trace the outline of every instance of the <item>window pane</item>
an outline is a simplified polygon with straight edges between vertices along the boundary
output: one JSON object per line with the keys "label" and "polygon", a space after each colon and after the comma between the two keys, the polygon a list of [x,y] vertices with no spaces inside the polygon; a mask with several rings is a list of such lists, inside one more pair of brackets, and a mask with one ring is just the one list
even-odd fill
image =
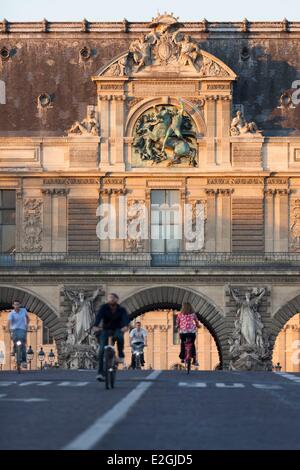
{"label": "window pane", "polygon": [[9,253],[13,251],[15,248],[15,226],[13,225],[6,225],[8,226],[3,225],[1,228],[0,234],[0,238],[1,252],[5,253]]}
{"label": "window pane", "polygon": [[3,219],[0,222],[1,224],[6,225],[15,225],[15,210],[4,210],[0,211]]}
{"label": "window pane", "polygon": [[165,203],[165,195],[166,191],[164,190],[152,190],[151,193],[151,204],[161,204]]}
{"label": "window pane", "polygon": [[16,207],[16,199],[15,190],[2,190],[2,208],[7,208],[12,209]]}
{"label": "window pane", "polygon": [[179,202],[179,191],[177,190],[171,190],[167,191],[167,202],[169,205],[178,204]]}

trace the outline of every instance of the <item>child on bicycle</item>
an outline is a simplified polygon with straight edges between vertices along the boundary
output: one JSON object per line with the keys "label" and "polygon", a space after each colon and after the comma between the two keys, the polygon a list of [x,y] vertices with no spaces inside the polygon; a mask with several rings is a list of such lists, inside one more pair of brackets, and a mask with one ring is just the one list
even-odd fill
{"label": "child on bicycle", "polygon": [[192,343],[192,351],[193,365],[196,365],[196,350],[195,346],[196,334],[196,330],[200,327],[200,323],[190,303],[183,303],[180,313],[177,315],[176,324],[179,331],[181,343],[181,347],[179,357],[184,364],[185,354],[185,342],[189,339]]}

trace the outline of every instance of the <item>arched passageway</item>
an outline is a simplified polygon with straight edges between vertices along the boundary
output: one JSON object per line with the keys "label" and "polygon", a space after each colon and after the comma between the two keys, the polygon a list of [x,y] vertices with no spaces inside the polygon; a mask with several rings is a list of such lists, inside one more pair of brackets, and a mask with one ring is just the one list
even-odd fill
{"label": "arched passageway", "polygon": [[12,304],[15,299],[19,300],[22,306],[23,306],[29,311],[36,314],[43,322],[44,324],[49,330],[57,345],[58,349],[61,342],[65,338],[66,332],[64,325],[56,313],[46,302],[33,293],[26,291],[18,287],[10,286],[2,286],[0,288],[0,310],[11,308]]}
{"label": "arched passageway", "polygon": [[142,314],[147,312],[160,311],[165,309],[170,310],[179,310],[184,302],[190,302],[194,309],[199,315],[200,320],[210,333],[215,341],[219,356],[221,366],[224,365],[228,351],[228,343],[224,326],[224,316],[218,307],[211,301],[199,293],[186,288],[174,286],[157,286],[138,291],[123,300],[122,305],[126,308],[129,313],[131,318],[133,319]]}

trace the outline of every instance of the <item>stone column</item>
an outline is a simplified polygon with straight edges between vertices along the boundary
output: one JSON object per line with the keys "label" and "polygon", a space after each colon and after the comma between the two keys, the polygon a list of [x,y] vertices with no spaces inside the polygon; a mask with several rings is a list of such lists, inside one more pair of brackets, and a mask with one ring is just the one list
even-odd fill
{"label": "stone column", "polygon": [[167,338],[168,326],[166,325],[160,325],[160,368],[163,370],[167,369]]}
{"label": "stone column", "polygon": [[101,95],[98,97],[99,101],[99,111],[100,133],[101,138],[100,149],[100,169],[103,171],[110,169],[111,165],[110,158],[110,145],[109,141],[110,137],[110,107],[111,95]]}
{"label": "stone column", "polygon": [[289,252],[289,199],[290,189],[282,189],[278,191],[280,198],[280,232],[279,234],[280,238],[279,251],[285,252]]}
{"label": "stone column", "polygon": [[230,141],[231,107],[231,100],[230,96],[223,96],[219,102],[221,105],[221,117],[222,121],[221,126],[221,135],[222,157],[222,169],[224,166],[231,167],[230,145]]}
{"label": "stone column", "polygon": [[146,349],[146,355],[147,353],[146,359],[145,357],[148,366],[154,368],[154,326],[146,326],[147,333],[148,335],[148,339],[147,343],[148,345]]}
{"label": "stone column", "polygon": [[217,127],[216,118],[217,100],[217,96],[208,96],[206,98],[207,114],[206,112],[207,120],[207,166],[215,166],[217,162]]}
{"label": "stone column", "polygon": [[265,252],[274,252],[274,201],[275,189],[267,189],[265,192]]}
{"label": "stone column", "polygon": [[206,370],[210,370],[211,368],[211,355],[210,346],[211,348],[210,341],[210,334],[209,332],[205,327],[204,332],[204,354],[203,361],[204,369]]}
{"label": "stone column", "polygon": [[112,162],[114,166],[114,170],[123,171],[125,170],[124,153],[124,113],[125,95],[117,95],[113,96],[113,100],[111,103],[111,120],[112,138],[113,142],[112,147]]}
{"label": "stone column", "polygon": [[46,189],[42,189],[43,199],[43,251],[48,253],[52,252],[52,192],[53,190],[49,188],[44,188]]}
{"label": "stone column", "polygon": [[216,198],[218,193],[218,189],[206,189],[207,199],[207,229],[206,252],[215,252],[216,250]]}

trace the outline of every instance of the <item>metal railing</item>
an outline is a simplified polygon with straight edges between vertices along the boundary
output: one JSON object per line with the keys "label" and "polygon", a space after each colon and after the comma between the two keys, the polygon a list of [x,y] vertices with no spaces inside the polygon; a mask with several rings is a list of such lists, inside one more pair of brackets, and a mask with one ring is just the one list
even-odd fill
{"label": "metal railing", "polygon": [[300,268],[300,253],[279,252],[257,253],[245,254],[247,253],[201,252],[190,252],[169,253],[153,253],[111,252],[101,253],[79,252],[69,253],[57,252],[48,253],[44,252],[38,253],[32,253],[16,252],[12,254],[0,254],[0,269],[15,268],[41,268],[46,269],[76,267],[103,267],[107,268],[122,267],[140,268],[147,267],[162,267],[195,268],[236,266],[253,267],[265,266],[276,267],[287,267],[292,266]]}

